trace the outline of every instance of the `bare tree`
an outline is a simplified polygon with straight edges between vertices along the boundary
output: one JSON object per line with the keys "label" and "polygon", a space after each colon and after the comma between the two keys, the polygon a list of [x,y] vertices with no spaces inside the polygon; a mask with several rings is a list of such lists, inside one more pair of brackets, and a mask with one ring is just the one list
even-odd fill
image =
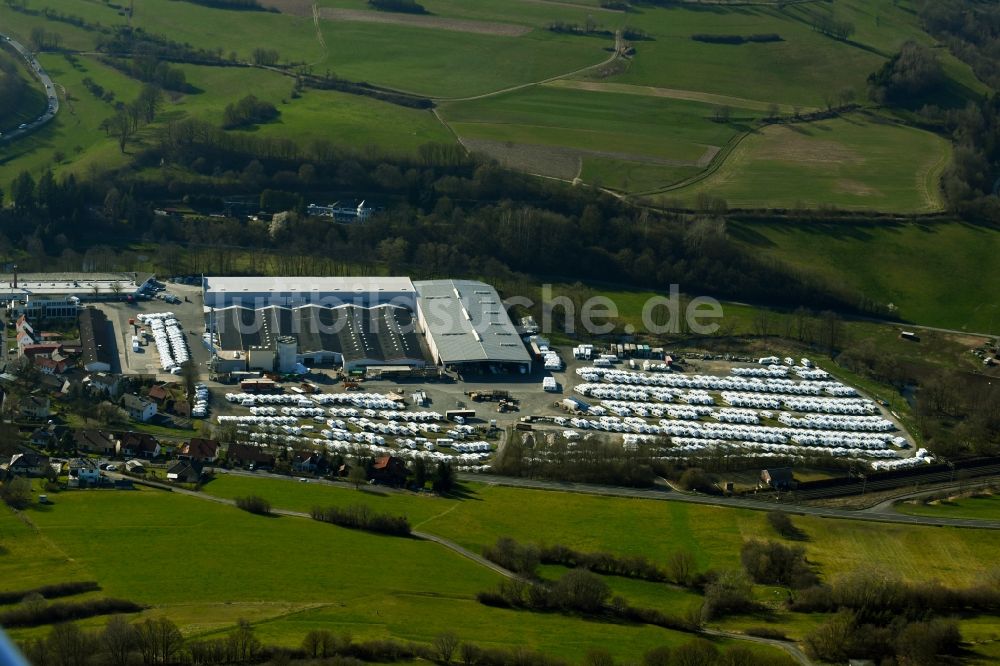
{"label": "bare tree", "polygon": [[136,630],[122,615],[116,615],[109,619],[100,637],[101,642],[108,656],[109,660],[113,666],[128,666],[131,655],[136,646]]}
{"label": "bare tree", "polygon": [[445,632],[435,637],[433,645],[440,661],[445,664],[450,664],[455,652],[459,645],[459,641],[456,635],[451,632]]}

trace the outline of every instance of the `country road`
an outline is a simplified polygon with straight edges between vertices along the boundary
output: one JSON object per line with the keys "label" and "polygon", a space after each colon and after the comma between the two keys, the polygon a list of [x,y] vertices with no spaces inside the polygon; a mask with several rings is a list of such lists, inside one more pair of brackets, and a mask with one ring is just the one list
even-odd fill
{"label": "country road", "polygon": [[26,62],[29,68],[42,83],[48,100],[48,105],[45,112],[35,120],[24,124],[17,128],[0,134],[0,142],[11,141],[24,136],[43,126],[54,118],[60,109],[59,99],[54,84],[30,50],[9,36],[0,33],[0,38],[16,50]]}

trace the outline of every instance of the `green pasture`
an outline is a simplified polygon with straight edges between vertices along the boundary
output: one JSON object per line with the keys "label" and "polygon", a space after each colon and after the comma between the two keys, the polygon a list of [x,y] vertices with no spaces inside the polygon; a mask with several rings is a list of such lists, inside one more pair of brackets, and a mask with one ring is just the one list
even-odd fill
{"label": "green pasture", "polygon": [[517,143],[535,143],[592,150],[632,153],[676,160],[694,161],[700,158],[709,146],[721,146],[738,132],[738,123],[753,116],[753,112],[735,110],[732,123],[717,123],[712,120],[713,107],[696,102],[610,93],[593,93],[565,88],[537,87],[478,100],[443,105],[440,112],[462,137],[508,140]]}
{"label": "green pasture", "polygon": [[[75,68],[62,55],[44,54],[38,59],[56,84],[60,102],[60,110],[54,119],[31,135],[0,147],[0,184],[5,185],[24,169],[36,174],[49,166],[58,172],[66,170],[83,176],[91,166],[104,169],[124,162],[126,156],[122,156],[114,138],[107,137],[104,131],[99,129],[99,123],[114,114],[114,104],[95,97],[81,82],[88,77],[105,89],[115,92],[115,101],[131,101],[137,94],[142,84],[89,57],[80,57]],[[63,163],[57,164],[55,160],[56,153],[63,153]]]}
{"label": "green pasture", "polygon": [[[462,498],[433,500],[410,493],[398,493],[389,498],[371,497],[348,486],[323,488],[290,480],[267,480],[225,475],[206,486],[206,492],[229,497],[249,493],[251,488],[280,508],[284,503],[302,509],[324,496],[329,503],[346,504],[361,502],[382,511],[408,515],[419,530],[440,535],[478,553],[502,535],[526,542],[559,543],[584,551],[604,550],[621,554],[644,555],[657,562],[665,562],[672,552],[690,550],[701,569],[738,567],[741,542],[754,538],[779,538],[768,525],[763,512],[670,502],[521,489],[472,483],[465,484]],[[989,531],[899,525],[795,516],[795,522],[810,538],[804,543],[811,561],[816,562],[826,578],[861,568],[884,568],[912,581],[938,579],[948,584],[968,584],[976,578],[980,564],[988,560],[995,535]]]}
{"label": "green pasture", "polygon": [[[854,288],[885,304],[892,303],[898,308],[898,315],[905,320],[925,325],[971,331],[1000,333],[1000,311],[994,287],[1000,280],[1000,262],[996,261],[1000,248],[1000,232],[991,228],[956,222],[852,224],[803,222],[796,223],[730,223],[728,229],[731,236],[766,256],[776,258],[799,269]],[[894,353],[926,346],[896,342]]]}
{"label": "green pasture", "polygon": [[820,122],[786,125],[772,125],[751,132],[732,151],[718,169],[701,180],[656,196],[655,200],[672,199],[692,204],[698,194],[705,194],[724,198],[731,207],[760,208],[813,208],[826,205],[844,209],[907,212],[936,212],[942,210],[943,203],[939,187],[940,177],[950,157],[951,147],[945,139],[931,133],[900,125],[871,114],[853,114]]}
{"label": "green pasture", "polygon": [[324,139],[340,147],[361,150],[370,145],[375,145],[383,152],[402,155],[413,154],[420,145],[431,142],[450,143],[455,137],[428,111],[409,108],[380,101],[367,97],[333,91],[307,89],[297,98],[292,97],[293,79],[275,72],[250,68],[226,68],[186,65],[184,69],[189,83],[202,92],[182,96],[167,107],[162,120],[184,116],[197,117],[221,126],[225,106],[251,93],[274,104],[281,114],[276,121],[236,131],[254,133],[261,136],[290,139],[306,148],[313,140]]}
{"label": "green pasture", "polygon": [[[529,0],[478,0],[471,2],[460,0],[420,0],[422,4],[433,17],[454,18],[492,22],[515,23],[542,28],[555,21],[583,24],[589,15],[607,29],[614,29],[624,22],[627,15],[621,12],[608,12],[599,10],[599,0],[576,0],[572,2],[546,3]],[[371,10],[366,0],[321,0],[319,6],[360,10]]]}
{"label": "green pasture", "polygon": [[580,38],[555,34],[547,31],[535,31],[519,37],[498,36],[394,25],[322,20],[321,26],[328,49],[327,57],[316,66],[317,71],[329,69],[341,76],[433,97],[449,98],[491,93],[504,88],[538,81],[599,63],[609,55],[604,49],[612,43],[610,39]]}
{"label": "green pasture", "polygon": [[900,502],[893,506],[897,512],[917,516],[966,518],[988,520],[1000,520],[1000,496],[993,494],[984,494],[952,499],[942,499],[927,503],[919,500]]}
{"label": "green pasture", "polygon": [[[0,573],[19,588],[67,580],[98,580],[105,595],[126,598],[150,605],[147,615],[165,615],[177,621],[187,637],[219,635],[243,616],[254,622],[258,636],[265,641],[296,647],[309,629],[320,628],[350,634],[357,640],[385,637],[426,642],[445,630],[484,645],[510,647],[523,645],[578,661],[593,646],[611,646],[618,657],[636,659],[653,646],[685,643],[691,636],[648,626],[597,622],[554,614],[537,614],[488,608],[475,601],[475,593],[495,586],[499,576],[435,544],[350,531],[300,518],[254,516],[227,506],[152,490],[59,492],[50,507],[29,509],[22,519],[5,510],[0,516],[0,535],[7,550],[0,556]],[[11,631],[14,640],[44,633],[44,628]],[[103,617],[83,622],[93,628],[103,624]]]}

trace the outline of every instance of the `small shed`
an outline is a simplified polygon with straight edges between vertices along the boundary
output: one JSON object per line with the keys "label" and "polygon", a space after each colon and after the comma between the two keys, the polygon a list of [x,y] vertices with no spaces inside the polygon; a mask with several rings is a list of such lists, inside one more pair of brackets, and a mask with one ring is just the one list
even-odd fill
{"label": "small shed", "polygon": [[792,467],[782,467],[780,468],[771,468],[762,470],[760,476],[762,485],[778,490],[788,490],[794,488],[796,484],[793,473]]}

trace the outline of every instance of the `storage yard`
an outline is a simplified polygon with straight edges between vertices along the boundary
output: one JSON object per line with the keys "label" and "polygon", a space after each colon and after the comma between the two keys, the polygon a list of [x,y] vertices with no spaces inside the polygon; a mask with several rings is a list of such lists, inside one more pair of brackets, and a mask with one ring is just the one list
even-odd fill
{"label": "storage yard", "polygon": [[[875,471],[903,469],[932,462],[931,456],[914,444],[888,409],[803,359],[770,357],[684,366],[660,349],[641,344],[581,345],[572,349],[556,349],[538,335],[520,338],[494,290],[483,283],[460,281],[417,282],[410,291],[400,277],[383,284],[367,279],[365,296],[344,281],[324,282],[304,294],[288,293],[286,279],[272,292],[262,283],[248,286],[256,308],[242,306],[228,289],[211,294],[211,279],[204,286],[205,298],[223,307],[203,308],[198,287],[173,287],[186,298],[168,310],[155,303],[102,305],[119,327],[126,372],[177,375],[186,359],[193,359],[203,379],[192,416],[235,430],[237,442],[268,452],[283,447],[355,455],[383,455],[453,462],[461,472],[485,471],[513,429],[534,431],[540,445],[574,446],[587,440],[615,443],[667,460],[720,452],[745,456],[834,457],[867,461]],[[278,293],[279,305],[265,303],[270,293]],[[306,298],[323,300],[327,305],[305,302]],[[396,304],[381,303],[379,293]]]}

